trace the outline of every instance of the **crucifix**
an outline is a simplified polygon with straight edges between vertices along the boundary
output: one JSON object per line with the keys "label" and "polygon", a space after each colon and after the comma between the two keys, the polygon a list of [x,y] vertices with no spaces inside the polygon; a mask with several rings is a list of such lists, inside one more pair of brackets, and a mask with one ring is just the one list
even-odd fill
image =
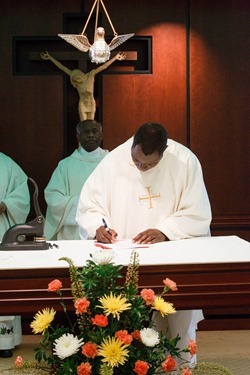
{"label": "crucifix", "polygon": [[145,187],[147,191],[147,195],[145,196],[139,197],[139,201],[143,201],[148,200],[149,202],[149,207],[148,207],[149,209],[153,208],[153,204],[152,200],[155,199],[160,198],[160,194],[151,194],[151,187]]}
{"label": "crucifix", "polygon": [[[13,48],[14,52],[13,57],[13,67],[14,74],[21,75],[63,75],[64,88],[61,94],[64,104],[64,116],[63,120],[65,132],[64,133],[65,155],[67,155],[75,150],[75,125],[79,122],[78,107],[78,95],[69,78],[54,65],[41,59],[40,52],[49,51],[55,59],[64,64],[71,70],[78,69],[84,72],[90,71],[98,66],[90,61],[88,54],[77,50],[58,37],[46,36],[48,37],[15,37],[13,41],[14,43]],[[126,54],[126,59],[122,61],[116,61],[103,72],[100,73],[94,84],[94,90],[96,105],[96,120],[102,122],[102,74],[151,74],[151,37],[133,37],[121,46],[117,52],[112,52],[111,58],[120,51]],[[66,30],[68,19],[70,27],[65,32],[72,32],[73,26],[79,19],[82,15],[73,16],[69,14],[65,19]]]}
{"label": "crucifix", "polygon": [[69,76],[71,84],[77,91],[79,96],[78,109],[79,117],[80,121],[87,120],[95,120],[96,104],[94,94],[94,84],[96,75],[109,67],[113,63],[117,60],[121,61],[126,58],[126,53],[118,53],[113,57],[109,60],[97,67],[87,72],[84,72],[78,69],[71,70],[56,59],[47,51],[39,54],[43,60],[48,60]]}

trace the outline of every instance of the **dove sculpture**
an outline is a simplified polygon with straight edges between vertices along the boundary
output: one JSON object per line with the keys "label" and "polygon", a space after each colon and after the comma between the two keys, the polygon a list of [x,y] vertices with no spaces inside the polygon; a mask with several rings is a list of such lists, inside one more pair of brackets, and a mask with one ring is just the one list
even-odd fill
{"label": "dove sculpture", "polygon": [[97,64],[104,63],[109,60],[110,56],[110,52],[116,48],[134,35],[134,33],[127,34],[121,35],[115,35],[109,44],[105,41],[105,31],[103,27],[98,27],[95,33],[94,42],[91,46],[87,37],[82,34],[78,35],[70,34],[59,34],[57,35],[67,42],[72,45],[79,50],[83,52],[89,52],[89,54],[91,61]]}

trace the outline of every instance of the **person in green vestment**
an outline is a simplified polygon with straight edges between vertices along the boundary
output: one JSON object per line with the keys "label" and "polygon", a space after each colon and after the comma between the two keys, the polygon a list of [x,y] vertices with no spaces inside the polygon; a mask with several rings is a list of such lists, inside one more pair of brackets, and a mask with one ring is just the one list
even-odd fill
{"label": "person in green vestment", "polygon": [[[0,241],[2,241],[3,235],[12,225],[25,223],[30,209],[30,197],[26,174],[16,162],[6,154],[0,152],[0,177],[1,175],[0,184]],[[0,357],[4,358],[13,356],[12,349],[21,343],[22,334],[21,321],[21,316],[0,316]]]}
{"label": "person in green vestment", "polygon": [[44,194],[47,205],[46,217],[44,230],[45,236],[48,240],[78,240],[80,239],[78,226],[75,219],[78,202],[82,187],[89,176],[99,163],[109,152],[100,147],[102,139],[102,128],[101,124],[94,120],[85,120],[78,123],[76,130],[76,136],[80,147],[74,151],[70,156],[60,161],[54,171],[48,184],[45,189]]}

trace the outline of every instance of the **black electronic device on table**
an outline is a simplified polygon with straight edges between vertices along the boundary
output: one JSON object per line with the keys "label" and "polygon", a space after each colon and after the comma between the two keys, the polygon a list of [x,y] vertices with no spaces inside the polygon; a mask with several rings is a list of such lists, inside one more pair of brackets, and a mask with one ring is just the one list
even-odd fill
{"label": "black electronic device on table", "polygon": [[15,250],[49,250],[49,243],[47,243],[44,234],[44,229],[45,219],[41,212],[38,200],[38,187],[35,181],[31,178],[29,179],[33,184],[35,188],[33,195],[33,202],[36,215],[35,219],[23,224],[16,224],[11,227],[6,231],[0,244],[0,250]]}

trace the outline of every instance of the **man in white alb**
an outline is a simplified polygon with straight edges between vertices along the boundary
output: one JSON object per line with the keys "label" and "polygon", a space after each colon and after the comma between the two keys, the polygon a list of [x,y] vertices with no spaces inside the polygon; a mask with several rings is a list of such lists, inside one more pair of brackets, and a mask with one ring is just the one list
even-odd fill
{"label": "man in white alb", "polygon": [[[201,166],[196,156],[186,147],[168,138],[167,132],[159,123],[146,123],[139,128],[133,137],[112,151],[99,165],[86,182],[81,193],[76,218],[79,225],[81,239],[95,239],[108,244],[117,238],[124,239],[132,238],[134,242],[142,244],[184,239],[209,235],[209,231],[211,219],[211,209],[203,178]],[[190,337],[195,341],[197,324],[204,317],[200,310],[194,311],[179,311],[174,315],[167,317],[170,331],[173,338],[179,333],[182,338],[178,345],[182,348],[186,347]],[[109,230],[108,232],[102,223],[102,218],[106,220]]]}

